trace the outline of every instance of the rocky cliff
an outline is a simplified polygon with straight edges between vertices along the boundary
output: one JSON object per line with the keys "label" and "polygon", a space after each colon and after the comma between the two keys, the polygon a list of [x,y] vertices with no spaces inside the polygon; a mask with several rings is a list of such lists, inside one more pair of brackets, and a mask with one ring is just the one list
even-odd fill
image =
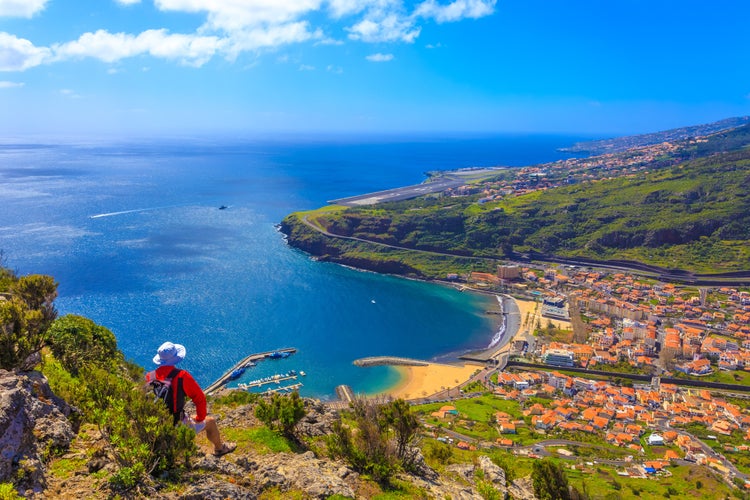
{"label": "rocky cliff", "polygon": [[67,403],[54,395],[50,389],[45,377],[38,372],[16,373],[0,370],[0,482],[13,482],[22,493],[27,494],[44,490],[46,486],[45,461],[55,452],[66,449],[75,435],[74,428],[69,418],[73,411]]}

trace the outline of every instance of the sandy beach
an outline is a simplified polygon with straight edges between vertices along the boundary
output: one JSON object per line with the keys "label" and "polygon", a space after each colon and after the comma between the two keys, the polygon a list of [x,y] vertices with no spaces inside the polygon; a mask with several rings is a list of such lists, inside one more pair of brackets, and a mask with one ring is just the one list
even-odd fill
{"label": "sandy beach", "polygon": [[449,388],[455,387],[469,379],[474,372],[482,369],[483,365],[468,363],[461,365],[454,365],[435,363],[430,363],[426,366],[398,366],[394,367],[402,376],[402,382],[385,392],[395,398],[411,399],[424,397]]}
{"label": "sandy beach", "polygon": [[[467,363],[460,365],[430,363],[425,366],[393,366],[400,374],[402,379],[400,383],[385,392],[393,397],[407,399],[421,398],[456,386],[468,380],[476,371],[484,368],[484,364],[474,363]],[[543,327],[550,321],[558,328],[565,329],[571,328],[569,321],[550,319],[541,316],[541,303],[530,300],[518,299],[506,295],[498,296],[502,301],[505,314],[505,332],[497,346],[504,351],[514,338],[523,337],[532,332],[538,320]]]}

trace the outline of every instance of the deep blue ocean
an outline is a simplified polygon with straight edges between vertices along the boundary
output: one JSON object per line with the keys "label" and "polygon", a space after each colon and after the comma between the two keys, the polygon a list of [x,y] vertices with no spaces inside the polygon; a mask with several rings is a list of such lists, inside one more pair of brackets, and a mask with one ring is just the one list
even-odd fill
{"label": "deep blue ocean", "polygon": [[288,137],[281,139],[196,139],[94,143],[0,143],[0,245],[6,265],[21,274],[40,273],[53,275],[59,283],[58,313],[84,315],[112,330],[126,356],[150,370],[157,347],[166,339],[187,346],[187,359],[181,364],[205,387],[246,354],[294,346],[300,351],[286,360],[265,361],[247,372],[244,381],[294,369],[307,372],[301,394],[333,399],[336,384],[350,384],[356,392],[379,392],[397,381],[396,372],[385,367],[356,368],[352,360],[377,354],[446,360],[465,351],[488,346],[496,327],[485,312],[495,299],[456,291],[446,287],[359,271],[311,260],[308,255],[288,247],[274,226],[289,212],[317,208],[332,199],[422,182],[426,171],[477,166],[519,166],[564,158],[557,150],[584,137],[505,135],[501,136],[321,137]]}

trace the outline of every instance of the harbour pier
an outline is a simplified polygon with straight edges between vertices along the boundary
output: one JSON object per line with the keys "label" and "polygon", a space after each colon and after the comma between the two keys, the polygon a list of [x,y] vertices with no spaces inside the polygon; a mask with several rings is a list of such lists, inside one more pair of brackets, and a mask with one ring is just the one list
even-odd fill
{"label": "harbour pier", "polygon": [[335,388],[336,393],[338,397],[341,402],[350,403],[355,399],[354,393],[350,386],[346,385],[340,385]]}
{"label": "harbour pier", "polygon": [[210,394],[224,385],[231,380],[231,375],[234,370],[244,367],[250,363],[259,361],[266,358],[274,352],[283,353],[287,353],[288,356],[297,352],[297,348],[284,348],[260,353],[250,354],[238,362],[228,370],[214,382],[207,387],[204,391],[206,394]]}
{"label": "harbour pier", "polygon": [[246,383],[242,383],[238,384],[239,388],[244,390],[261,387],[265,385],[276,383],[277,384],[289,380],[296,380],[299,374],[290,372],[283,375],[277,375],[271,376],[256,380]]}

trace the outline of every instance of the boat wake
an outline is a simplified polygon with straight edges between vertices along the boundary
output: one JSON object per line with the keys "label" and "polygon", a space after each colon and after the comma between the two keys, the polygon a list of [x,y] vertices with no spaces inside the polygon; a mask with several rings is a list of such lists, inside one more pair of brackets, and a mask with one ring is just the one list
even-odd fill
{"label": "boat wake", "polygon": [[151,211],[169,208],[179,207],[185,205],[171,205],[169,206],[152,207],[146,208],[136,209],[121,211],[107,213],[97,214],[88,217],[91,219],[101,218],[114,216],[132,213]]}

